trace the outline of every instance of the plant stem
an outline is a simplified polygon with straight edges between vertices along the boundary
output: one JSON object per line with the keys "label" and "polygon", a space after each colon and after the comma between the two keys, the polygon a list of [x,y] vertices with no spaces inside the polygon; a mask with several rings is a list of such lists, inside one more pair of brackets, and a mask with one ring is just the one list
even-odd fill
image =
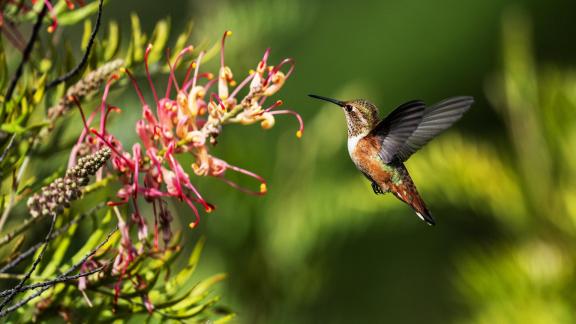
{"label": "plant stem", "polygon": [[63,75],[52,81],[47,84],[45,88],[49,89],[71,78],[80,72],[86,64],[94,42],[96,36],[100,26],[102,13],[103,5],[104,0],[99,1],[98,13],[95,25],[91,33],[86,49],[80,62],[71,70]]}
{"label": "plant stem", "polygon": [[[111,237],[118,229],[117,225],[107,236],[102,242],[101,242],[78,262],[73,265],[66,271],[61,275],[56,278],[57,279],[65,277],[70,275],[74,271],[82,265],[87,259],[93,255],[105,244],[106,244]],[[10,313],[26,304],[31,300],[41,295],[42,293],[50,288],[50,286],[46,287],[42,287],[33,294],[21,300],[15,304],[11,306],[0,312],[0,318],[4,317]]]}
{"label": "plant stem", "polygon": [[13,76],[7,90],[4,101],[5,103],[9,102],[13,94],[17,84],[23,72],[24,66],[28,61],[30,56],[36,40],[38,36],[43,19],[46,15],[48,7],[45,4],[42,9],[38,15],[35,23],[33,27],[32,33],[28,42],[23,52],[22,59]]}
{"label": "plant stem", "polygon": [[31,268],[26,274],[22,280],[14,287],[12,292],[0,303],[0,311],[12,300],[24,284],[30,277],[32,273],[36,268],[41,260],[45,252],[51,237],[55,222],[56,222],[56,215],[53,215],[49,230],[43,242],[43,247],[38,257],[34,261]]}

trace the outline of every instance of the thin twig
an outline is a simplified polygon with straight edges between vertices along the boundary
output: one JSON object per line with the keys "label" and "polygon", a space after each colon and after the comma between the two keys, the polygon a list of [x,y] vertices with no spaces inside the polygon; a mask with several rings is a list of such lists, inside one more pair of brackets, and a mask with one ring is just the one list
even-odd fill
{"label": "thin twig", "polygon": [[[70,221],[60,228],[55,231],[52,235],[51,240],[57,237],[66,231],[67,231],[70,226],[77,223],[81,220],[86,216],[91,215],[95,212],[106,205],[102,203],[81,214]],[[42,246],[42,242],[39,242],[31,247],[9,263],[4,266],[0,269],[0,273],[4,273],[18,264],[26,258],[31,255]],[[12,238],[24,230],[22,230],[15,234],[11,233],[8,235],[14,235],[9,238]],[[30,223],[40,218],[33,218],[27,221]]]}
{"label": "thin twig", "polygon": [[[86,255],[78,262],[71,266],[72,267],[56,278],[56,279],[68,276],[85,262],[89,258],[97,252],[103,245],[107,243],[111,236],[117,231],[118,227],[116,226],[107,236],[103,241]],[[0,312],[0,318],[1,318],[26,304],[31,300],[41,295],[42,293],[50,288],[50,286],[46,287],[42,287],[33,294],[21,300],[17,303],[11,306]]]}
{"label": "thin twig", "polygon": [[98,13],[95,25],[91,33],[86,49],[82,58],[80,62],[71,70],[65,74],[52,81],[47,84],[45,88],[49,89],[71,78],[81,71],[85,64],[87,63],[90,52],[94,42],[95,38],[100,26],[102,13],[103,3],[104,0],[99,1]]}
{"label": "thin twig", "polygon": [[[85,272],[74,275],[61,277],[57,277],[56,279],[49,280],[42,282],[23,286],[15,292],[21,292],[32,289],[47,287],[53,286],[59,283],[70,281],[76,279],[94,274],[104,270],[104,265],[95,269]],[[0,292],[0,298],[11,293],[16,289],[14,288],[8,289]]]}
{"label": "thin twig", "polygon": [[8,143],[2,153],[0,157],[0,163],[2,162],[11,148],[14,142],[14,140],[16,136],[16,134],[13,134],[10,139]]}
{"label": "thin twig", "polygon": [[12,96],[18,82],[23,72],[24,66],[28,61],[36,40],[38,36],[43,19],[46,14],[48,9],[45,4],[42,9],[38,15],[35,23],[33,27],[32,33],[28,42],[23,52],[22,59],[13,76],[7,90],[5,97],[4,102],[9,102]]}
{"label": "thin twig", "polygon": [[26,274],[22,280],[14,287],[14,291],[5,298],[0,305],[0,310],[2,310],[6,304],[8,304],[14,297],[17,293],[18,289],[20,289],[29,278],[36,268],[41,260],[45,252],[51,237],[55,222],[56,222],[56,215],[53,215],[49,230],[43,242],[43,247],[38,257],[34,261],[30,270]]}

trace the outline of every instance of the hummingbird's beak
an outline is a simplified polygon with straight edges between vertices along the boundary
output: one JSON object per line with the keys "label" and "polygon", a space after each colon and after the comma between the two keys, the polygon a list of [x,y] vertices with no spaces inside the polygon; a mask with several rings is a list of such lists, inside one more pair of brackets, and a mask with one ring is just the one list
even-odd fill
{"label": "hummingbird's beak", "polygon": [[326,101],[333,103],[339,106],[343,107],[345,106],[345,102],[330,98],[322,96],[317,95],[309,94],[310,97]]}

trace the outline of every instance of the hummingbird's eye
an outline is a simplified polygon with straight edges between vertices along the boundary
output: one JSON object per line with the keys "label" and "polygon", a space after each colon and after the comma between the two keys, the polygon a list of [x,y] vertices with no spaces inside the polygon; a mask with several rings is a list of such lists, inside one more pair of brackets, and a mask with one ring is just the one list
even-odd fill
{"label": "hummingbird's eye", "polygon": [[347,112],[351,112],[353,108],[352,105],[345,105],[345,109]]}

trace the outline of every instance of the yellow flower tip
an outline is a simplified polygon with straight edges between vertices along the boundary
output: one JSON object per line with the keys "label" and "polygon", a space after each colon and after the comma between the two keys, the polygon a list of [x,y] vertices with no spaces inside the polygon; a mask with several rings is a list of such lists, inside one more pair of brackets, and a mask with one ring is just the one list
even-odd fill
{"label": "yellow flower tip", "polygon": [[251,69],[248,71],[249,75],[253,75],[255,72],[255,70]]}
{"label": "yellow flower tip", "polygon": [[271,71],[273,70],[274,66],[268,66],[268,70]]}
{"label": "yellow flower tip", "polygon": [[195,222],[191,222],[189,225],[190,228],[193,229],[197,226],[197,223]]}
{"label": "yellow flower tip", "polygon": [[298,130],[296,133],[296,137],[299,139],[302,137],[303,133],[301,130]]}
{"label": "yellow flower tip", "polygon": [[276,103],[277,106],[283,105],[283,101],[281,100],[277,100]]}
{"label": "yellow flower tip", "polygon": [[53,26],[49,26],[47,29],[48,34],[49,33],[53,33],[55,29]]}
{"label": "yellow flower tip", "polygon": [[267,187],[266,183],[262,183],[260,186],[260,193],[267,193]]}
{"label": "yellow flower tip", "polygon": [[212,80],[214,78],[214,74],[212,73],[208,73],[207,75],[207,79],[210,80]]}
{"label": "yellow flower tip", "polygon": [[192,69],[195,69],[197,67],[197,63],[195,62],[193,62],[192,65]]}
{"label": "yellow flower tip", "polygon": [[227,37],[232,36],[232,31],[226,31],[226,35]]}
{"label": "yellow flower tip", "polygon": [[119,72],[124,73],[126,73],[127,69],[125,67],[121,67],[119,70]]}
{"label": "yellow flower tip", "polygon": [[236,86],[237,82],[235,80],[231,80],[229,83],[229,85],[233,87]]}

